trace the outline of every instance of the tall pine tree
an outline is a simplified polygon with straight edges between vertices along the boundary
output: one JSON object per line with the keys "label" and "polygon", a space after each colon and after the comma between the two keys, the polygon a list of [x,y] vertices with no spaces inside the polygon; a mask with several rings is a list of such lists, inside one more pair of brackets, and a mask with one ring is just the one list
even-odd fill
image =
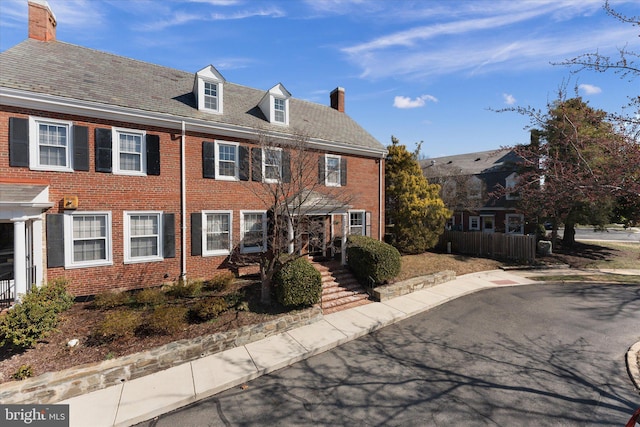
{"label": "tall pine tree", "polygon": [[444,230],[445,223],[452,213],[445,205],[439,194],[440,186],[436,184],[430,184],[422,173],[417,158],[417,153],[409,153],[405,146],[400,144],[397,138],[392,136],[392,144],[387,147],[388,155],[385,165],[386,216],[392,238],[391,242],[401,253],[410,254],[421,253],[435,246],[440,235]]}

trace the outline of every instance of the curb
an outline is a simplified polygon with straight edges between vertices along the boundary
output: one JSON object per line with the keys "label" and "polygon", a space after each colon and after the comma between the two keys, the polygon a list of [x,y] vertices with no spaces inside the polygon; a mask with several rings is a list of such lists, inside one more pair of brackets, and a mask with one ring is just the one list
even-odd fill
{"label": "curb", "polygon": [[630,377],[637,391],[640,393],[640,368],[639,364],[640,362],[638,358],[640,354],[640,340],[633,345],[629,349],[626,354],[626,360],[627,370]]}

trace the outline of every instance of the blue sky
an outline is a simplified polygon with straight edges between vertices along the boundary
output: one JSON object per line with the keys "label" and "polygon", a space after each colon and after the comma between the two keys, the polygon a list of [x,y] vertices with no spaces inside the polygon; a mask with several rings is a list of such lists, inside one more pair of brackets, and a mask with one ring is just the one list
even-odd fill
{"label": "blue sky", "polygon": [[[640,31],[605,14],[602,0],[420,0],[48,0],[58,22],[57,38],[62,41],[195,73],[210,63],[230,82],[266,90],[280,82],[297,98],[328,105],[330,91],[339,86],[346,88],[346,112],[386,146],[393,134],[412,150],[418,141],[423,141],[421,156],[434,157],[494,149],[528,141],[528,119],[515,113],[499,113],[490,110],[521,106],[544,108],[547,102],[556,99],[558,89],[565,83],[571,92],[578,86],[579,94],[594,107],[614,112],[627,102],[627,96],[638,91],[638,82],[629,82],[612,73],[601,74],[587,71],[572,75],[567,67],[552,64],[589,51],[615,55],[620,46],[640,52]],[[0,50],[5,50],[27,38],[27,0],[0,0]],[[638,0],[613,0],[613,8],[628,15],[640,15]]]}

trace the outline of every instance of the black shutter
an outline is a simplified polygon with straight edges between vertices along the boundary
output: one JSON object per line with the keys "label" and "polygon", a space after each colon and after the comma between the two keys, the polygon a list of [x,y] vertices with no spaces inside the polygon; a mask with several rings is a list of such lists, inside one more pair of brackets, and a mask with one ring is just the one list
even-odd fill
{"label": "black shutter", "polygon": [[318,170],[318,183],[322,185],[326,184],[325,183],[325,157],[326,156],[322,155],[319,157]]}
{"label": "black shutter", "polygon": [[203,172],[203,178],[215,178],[215,142],[203,141],[202,144],[202,150]]}
{"label": "black shutter", "polygon": [[160,175],[160,146],[159,135],[147,134],[146,137],[147,174],[147,175],[158,176]]}
{"label": "black shutter", "polygon": [[291,173],[290,154],[287,150],[283,150],[281,159],[282,163],[282,182],[285,183],[290,183],[291,179]]}
{"label": "black shutter", "polygon": [[89,152],[88,131],[88,127],[82,126],[73,126],[73,169],[77,171],[89,171]]}
{"label": "black shutter", "polygon": [[202,216],[200,212],[196,213],[191,213],[191,256],[197,256],[202,255]]}
{"label": "black shutter", "polygon": [[346,186],[347,184],[347,159],[343,157],[341,157],[340,162],[340,182],[341,186]]}
{"label": "black shutter", "polygon": [[10,166],[17,167],[29,167],[29,120],[21,118],[11,117],[9,119],[9,148]]}
{"label": "black shutter", "polygon": [[163,258],[175,258],[176,254],[175,241],[175,215],[172,213],[164,213],[162,218],[163,222]]}
{"label": "black shutter", "polygon": [[110,129],[96,128],[95,131],[95,168],[96,172],[103,172],[110,173],[112,170],[112,138]]}
{"label": "black shutter", "polygon": [[258,147],[253,147],[255,148],[251,148],[251,163],[252,161],[251,170],[252,170],[251,179],[252,181],[261,182],[262,180],[262,148]]}
{"label": "black shutter", "polygon": [[239,179],[242,181],[248,181],[250,173],[249,156],[249,151],[248,147],[244,146],[238,146],[239,158]]}
{"label": "black shutter", "polygon": [[65,262],[64,247],[64,214],[46,214],[46,228],[47,250],[47,265],[49,268],[58,267],[63,267]]}

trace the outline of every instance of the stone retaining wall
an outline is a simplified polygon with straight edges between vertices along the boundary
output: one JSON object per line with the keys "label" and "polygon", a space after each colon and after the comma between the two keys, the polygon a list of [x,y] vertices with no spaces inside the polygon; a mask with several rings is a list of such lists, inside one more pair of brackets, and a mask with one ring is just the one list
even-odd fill
{"label": "stone retaining wall", "polygon": [[373,298],[377,301],[383,301],[410,293],[455,279],[456,275],[454,271],[445,270],[434,274],[422,276],[391,284],[379,286],[372,289],[370,292]]}
{"label": "stone retaining wall", "polygon": [[49,372],[34,378],[0,384],[0,401],[4,404],[43,404],[54,403],[131,380],[228,349],[241,346],[301,326],[313,323],[322,319],[321,307],[317,306],[263,323],[244,327],[231,331],[174,342],[146,351],[111,360],[79,366],[56,372]]}

